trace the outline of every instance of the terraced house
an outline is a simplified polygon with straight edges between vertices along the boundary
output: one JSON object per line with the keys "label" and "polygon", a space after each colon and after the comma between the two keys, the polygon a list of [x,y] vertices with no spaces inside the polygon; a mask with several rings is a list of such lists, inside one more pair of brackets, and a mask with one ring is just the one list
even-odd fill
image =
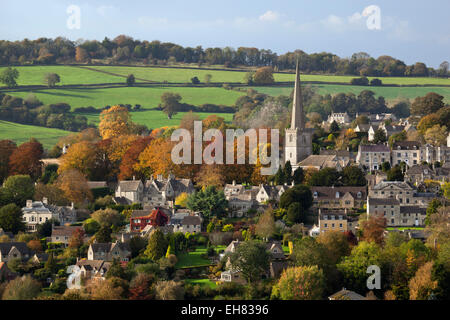
{"label": "terraced house", "polygon": [[356,163],[365,168],[371,171],[374,170],[380,170],[382,163],[386,162],[391,163],[391,157],[390,150],[388,146],[383,144],[379,144],[377,145],[359,145],[358,149],[358,153],[356,159]]}
{"label": "terraced house", "polygon": [[312,186],[311,190],[313,197],[313,209],[317,211],[319,209],[338,210],[346,209],[350,210],[353,209],[362,208],[365,203],[367,198],[367,194],[366,187],[334,187]]}
{"label": "terraced house", "polygon": [[421,146],[419,142],[415,141],[404,141],[400,142],[393,143],[392,152],[392,165],[400,164],[401,162],[405,162],[409,166],[418,165],[421,161],[421,152],[420,148]]}

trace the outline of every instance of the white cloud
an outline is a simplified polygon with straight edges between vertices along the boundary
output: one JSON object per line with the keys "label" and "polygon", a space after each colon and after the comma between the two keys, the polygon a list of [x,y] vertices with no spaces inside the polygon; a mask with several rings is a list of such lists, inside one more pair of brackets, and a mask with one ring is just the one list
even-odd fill
{"label": "white cloud", "polygon": [[262,21],[269,21],[271,22],[279,20],[280,14],[274,11],[268,10],[263,15],[259,16],[259,20]]}

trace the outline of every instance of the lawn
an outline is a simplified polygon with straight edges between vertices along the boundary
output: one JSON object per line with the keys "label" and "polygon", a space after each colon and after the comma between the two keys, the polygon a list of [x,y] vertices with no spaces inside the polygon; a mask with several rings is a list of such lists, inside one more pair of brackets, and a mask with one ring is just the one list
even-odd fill
{"label": "lawn", "polygon": [[[85,84],[125,82],[124,78],[79,68],[71,66],[30,66],[28,67],[15,67],[19,72],[19,77],[17,80],[18,85],[42,85],[44,84],[43,80],[46,73],[57,73],[60,77],[61,82],[57,85]],[[0,67],[0,72],[2,72],[5,67]]]}
{"label": "lawn", "polygon": [[9,139],[15,141],[18,145],[29,140],[32,137],[36,138],[43,144],[44,148],[49,149],[55,145],[60,138],[67,135],[71,133],[71,132],[58,129],[48,128],[38,126],[26,125],[3,121],[0,121],[0,140]]}
{"label": "lawn", "polygon": [[389,228],[385,228],[389,231],[400,230],[398,231],[413,230],[423,230],[426,228],[422,227],[387,227]]}
{"label": "lawn", "polygon": [[208,286],[212,289],[216,288],[217,286],[215,282],[208,279],[185,279],[185,283],[191,284],[194,285]]}
{"label": "lawn", "polygon": [[[388,87],[354,86],[341,85],[315,84],[311,84],[311,86],[317,88],[319,94],[336,94],[342,92],[348,93],[350,92],[357,95],[364,90],[370,90],[376,93],[377,96],[383,96],[387,100],[393,100],[399,98],[406,98],[413,99],[419,96],[423,96],[430,92],[435,92],[445,97],[445,102],[450,102],[450,87]],[[293,89],[291,86],[284,86],[280,87],[252,87],[259,92],[275,96],[284,95],[289,96]]]}
{"label": "lawn", "polygon": [[[145,125],[149,128],[158,128],[166,126],[178,126],[185,112],[178,113],[171,118],[173,119],[168,119],[166,115],[162,111],[156,110],[144,110],[146,111],[131,112],[132,120],[137,123]],[[93,124],[98,125],[99,121],[99,114],[79,114],[88,118],[88,122]],[[231,122],[232,120],[233,114],[227,113],[216,113],[216,115],[225,119],[226,122]],[[203,119],[210,115],[215,114],[215,113],[208,113],[196,112],[195,114],[199,116],[200,119]]]}
{"label": "lawn", "polygon": [[[206,259],[201,256],[205,254],[206,254],[207,248],[205,247],[198,247],[194,250],[196,251],[182,253],[177,255],[178,261],[175,267],[178,268],[183,268],[194,267],[207,266],[211,265],[210,259]],[[215,248],[217,253],[221,250],[225,250],[226,246],[218,246]]]}
{"label": "lawn", "polygon": [[[166,87],[155,88],[135,87],[123,87],[121,88],[83,89],[51,89],[39,90],[32,92],[45,104],[64,102],[70,104],[72,108],[92,106],[96,108],[102,108],[107,105],[122,104],[129,104],[133,105],[138,104],[147,109],[157,107],[161,100],[160,98],[163,93],[168,91],[180,94],[183,102],[195,105],[199,105],[207,103],[226,105],[230,106],[234,104],[238,97],[246,93],[230,90],[226,90],[222,88],[203,88],[181,87],[174,88]],[[12,96],[27,97],[30,91],[11,92]]]}

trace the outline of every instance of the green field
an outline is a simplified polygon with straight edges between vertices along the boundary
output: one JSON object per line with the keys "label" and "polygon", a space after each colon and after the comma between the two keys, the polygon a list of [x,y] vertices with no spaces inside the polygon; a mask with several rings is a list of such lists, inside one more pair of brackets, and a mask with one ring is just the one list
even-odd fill
{"label": "green field", "polygon": [[[125,82],[125,78],[110,75],[70,66],[32,66],[28,67],[15,67],[19,72],[19,77],[17,80],[18,85],[45,85],[43,80],[46,73],[57,73],[60,77],[61,82],[57,85],[87,84],[104,83],[110,83]],[[1,67],[0,72],[2,72],[5,67]]]}
{"label": "green field", "polygon": [[[222,88],[203,88],[181,87],[172,88],[168,87],[155,88],[133,87],[124,87],[120,88],[86,89],[51,89],[39,90],[32,92],[45,104],[64,102],[70,104],[72,108],[92,106],[96,108],[102,108],[107,105],[124,104],[139,104],[144,108],[156,108],[161,101],[160,96],[167,91],[181,94],[183,102],[195,105],[199,105],[207,103],[227,105],[229,106],[234,105],[236,99],[245,93],[232,90],[226,90]],[[14,96],[25,97],[29,94],[29,91],[22,91],[9,93]]]}
{"label": "green field", "polygon": [[[206,254],[207,248],[205,247],[198,247],[194,250],[196,251],[181,253],[177,255],[178,261],[175,267],[177,268],[198,267],[203,266],[207,266],[211,265],[210,260],[202,257],[202,255]],[[221,250],[225,250],[226,246],[216,246],[215,249],[217,253]]]}
{"label": "green field", "polygon": [[36,126],[19,124],[0,120],[0,140],[7,139],[15,141],[18,145],[29,140],[32,137],[36,138],[43,144],[44,148],[49,149],[54,146],[57,142],[59,138],[67,135],[71,133],[71,132],[58,129],[48,128]]}
{"label": "green field", "polygon": [[[80,67],[70,66],[29,66],[25,67],[16,67],[19,72],[18,85],[42,85],[45,73],[56,73],[60,75],[61,79],[59,85],[125,82],[124,76],[132,74],[137,78],[145,80],[150,81],[163,82],[163,81],[183,83],[190,82],[192,77],[197,76],[201,82],[204,82],[204,78],[206,74],[212,75],[211,82],[239,82],[243,83],[245,72],[236,71],[208,70],[176,68],[140,67],[112,66],[84,66]],[[416,84],[421,85],[425,84],[434,85],[450,85],[450,79],[415,77],[368,77],[369,79],[378,78],[382,80],[384,84],[413,85]],[[336,82],[345,83],[349,83],[351,79],[358,76],[313,75],[304,73],[301,77],[303,81]],[[293,73],[274,73],[275,81],[294,81],[295,77]],[[110,75],[105,73],[87,69],[88,68],[108,72],[123,76]],[[4,68],[2,66],[0,73]],[[138,79],[137,82],[142,82]]]}
{"label": "green field", "polygon": [[216,288],[217,286],[215,282],[208,279],[184,279],[185,283],[195,285],[208,286],[212,289]]}
{"label": "green field", "polygon": [[[152,129],[167,126],[178,126],[185,112],[178,113],[169,120],[166,115],[162,111],[156,110],[144,110],[146,111],[131,112],[132,120],[137,123],[146,125],[147,127]],[[92,124],[98,125],[99,121],[99,114],[79,114],[88,118],[88,122]],[[233,114],[227,113],[217,113],[216,115],[225,119],[226,122],[231,122],[232,120]],[[200,119],[203,119],[210,115],[215,113],[208,113],[196,112],[195,114],[199,116]]]}
{"label": "green field", "polygon": [[[348,93],[350,92],[357,95],[364,90],[370,90],[376,93],[377,96],[383,96],[387,100],[393,100],[399,98],[406,98],[413,99],[419,96],[423,96],[430,92],[435,92],[445,97],[444,102],[450,102],[450,87],[383,87],[361,86],[333,85],[324,84],[320,85],[312,84],[311,86],[318,89],[318,93],[323,95],[326,94],[331,94],[331,95],[342,92]],[[274,96],[284,95],[289,96],[294,88],[291,87],[252,87],[259,92]]]}

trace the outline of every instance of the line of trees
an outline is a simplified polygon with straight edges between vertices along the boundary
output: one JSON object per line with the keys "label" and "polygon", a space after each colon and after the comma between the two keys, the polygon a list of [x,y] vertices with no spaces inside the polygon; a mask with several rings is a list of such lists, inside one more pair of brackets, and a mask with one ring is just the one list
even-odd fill
{"label": "line of trees", "polygon": [[270,66],[277,70],[295,69],[296,58],[300,58],[300,70],[304,72],[330,73],[366,76],[423,76],[448,77],[449,62],[444,61],[437,70],[426,66],[422,61],[409,66],[402,61],[386,55],[375,58],[364,52],[355,53],[349,58],[342,58],[332,53],[325,52],[308,54],[301,50],[297,50],[279,55],[269,50],[250,47],[240,47],[236,49],[230,47],[220,48],[184,47],[170,42],[150,41],[141,41],[125,35],[120,35],[112,40],[106,37],[101,41],[89,40],[79,43],[60,37],[54,39],[44,38],[33,40],[26,39],[13,42],[4,40],[0,41],[0,64],[40,64],[71,63],[75,62],[86,63],[94,59],[109,59],[112,63],[142,62],[146,64],[155,64],[192,63],[216,65],[224,65],[224,67],[243,66],[255,67]]}

